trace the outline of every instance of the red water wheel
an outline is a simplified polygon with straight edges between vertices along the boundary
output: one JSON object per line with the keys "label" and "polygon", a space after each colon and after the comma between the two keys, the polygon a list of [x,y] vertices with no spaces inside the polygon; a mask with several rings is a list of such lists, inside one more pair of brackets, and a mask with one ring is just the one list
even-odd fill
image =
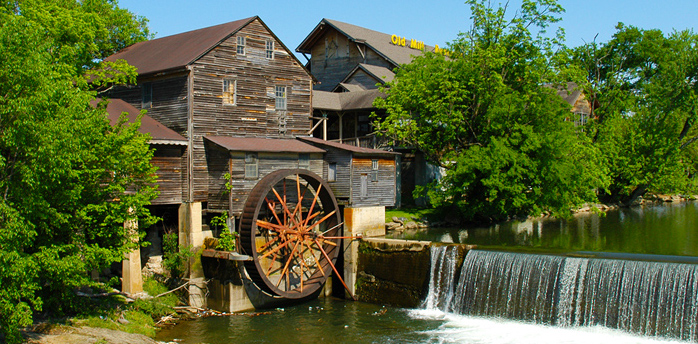
{"label": "red water wheel", "polygon": [[279,170],[264,177],[254,188],[249,195],[241,217],[240,228],[240,236],[241,246],[245,254],[252,256],[254,260],[245,262],[247,273],[257,286],[270,294],[291,299],[298,299],[311,295],[321,287],[335,268],[334,264],[340,248],[341,215],[334,195],[325,182],[317,175],[307,170]]}

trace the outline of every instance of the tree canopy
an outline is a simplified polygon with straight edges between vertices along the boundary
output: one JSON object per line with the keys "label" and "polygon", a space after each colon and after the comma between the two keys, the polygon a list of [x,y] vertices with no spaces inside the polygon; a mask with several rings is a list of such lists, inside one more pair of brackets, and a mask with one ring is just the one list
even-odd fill
{"label": "tree canopy", "polygon": [[20,341],[17,328],[31,324],[33,312],[51,311],[57,314],[79,311],[81,301],[74,292],[75,288],[91,285],[88,272],[101,269],[123,258],[123,253],[137,246],[123,225],[126,220],[136,217],[146,226],[154,221],[145,207],[156,195],[148,138],[138,132],[138,125],[110,125],[103,105],[94,107],[89,104],[97,96],[94,87],[127,80],[135,81],[135,71],[124,63],[105,65],[101,59],[126,46],[149,37],[145,20],[119,8],[114,0],[6,0],[0,2],[0,137],[0,306],[0,333],[4,333],[8,342]]}
{"label": "tree canopy", "polygon": [[519,215],[539,214],[544,211],[560,214],[569,213],[570,206],[596,199],[594,191],[607,185],[600,152],[590,139],[573,126],[569,105],[556,94],[561,87],[566,89],[566,82],[581,77],[580,69],[570,64],[569,54],[562,53],[562,31],[550,38],[546,30],[563,10],[555,0],[525,0],[515,16],[508,20],[506,8],[492,8],[487,1],[469,0],[474,26],[449,45],[449,55],[426,52],[398,70],[395,80],[382,89],[388,98],[376,100],[376,106],[386,110],[386,116],[375,123],[377,130],[399,143],[422,151],[430,162],[445,167],[446,175],[428,190],[431,201],[437,206],[456,205],[468,221],[496,221]]}
{"label": "tree canopy", "polygon": [[590,100],[599,105],[595,112],[597,119],[590,127],[589,133],[603,152],[609,167],[610,186],[605,198],[626,203],[631,202],[648,191],[680,193],[695,192],[696,154],[694,144],[698,137],[698,132],[695,127],[698,114],[697,84],[698,78],[698,37],[691,31],[673,32],[667,35],[658,30],[646,30],[626,26],[620,23],[616,33],[609,42],[601,43],[592,42],[574,50],[574,62],[583,68],[586,74],[584,89]]}

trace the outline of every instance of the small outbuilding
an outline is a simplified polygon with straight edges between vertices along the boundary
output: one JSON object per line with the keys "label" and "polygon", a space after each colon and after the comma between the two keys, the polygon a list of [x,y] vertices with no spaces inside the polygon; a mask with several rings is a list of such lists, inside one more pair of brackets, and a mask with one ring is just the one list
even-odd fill
{"label": "small outbuilding", "polygon": [[[325,150],[304,142],[293,139],[273,139],[248,137],[205,136],[208,164],[209,182],[208,211],[227,211],[232,215],[239,217],[243,210],[244,203],[251,190],[256,186],[261,179],[272,172],[284,169],[301,169],[308,170],[318,175],[323,175],[323,157]],[[231,186],[229,191],[226,182]]]}
{"label": "small outbuilding", "polygon": [[388,151],[354,146],[312,137],[298,137],[299,140],[320,148],[326,151],[322,173],[323,179],[327,181],[340,205],[355,207],[379,206],[394,207],[396,202],[397,169],[396,159],[401,154]]}

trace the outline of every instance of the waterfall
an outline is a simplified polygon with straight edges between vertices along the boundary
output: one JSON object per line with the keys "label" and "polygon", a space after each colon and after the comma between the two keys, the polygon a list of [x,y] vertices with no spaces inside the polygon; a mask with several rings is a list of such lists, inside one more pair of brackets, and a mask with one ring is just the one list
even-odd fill
{"label": "waterfall", "polygon": [[[454,247],[437,247],[432,249],[432,271],[429,294],[425,302],[425,307],[459,314],[513,319],[560,326],[603,326],[650,336],[663,336],[698,341],[698,265],[674,263],[590,258],[577,258],[560,256],[471,250],[466,256],[461,268],[458,272]],[[456,284],[454,278],[460,275]]]}

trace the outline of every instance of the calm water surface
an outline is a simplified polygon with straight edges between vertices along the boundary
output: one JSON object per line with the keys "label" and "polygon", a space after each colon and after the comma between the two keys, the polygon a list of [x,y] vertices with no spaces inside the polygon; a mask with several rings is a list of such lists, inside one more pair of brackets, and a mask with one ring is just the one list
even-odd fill
{"label": "calm water surface", "polygon": [[569,220],[547,219],[508,222],[487,227],[460,228],[452,229],[439,228],[422,231],[409,231],[392,237],[400,238],[433,241],[438,242],[473,244],[494,248],[530,248],[553,251],[587,251],[690,256],[698,256],[698,202],[692,201],[673,204],[626,208],[610,211],[604,215],[589,213],[578,214]]}

